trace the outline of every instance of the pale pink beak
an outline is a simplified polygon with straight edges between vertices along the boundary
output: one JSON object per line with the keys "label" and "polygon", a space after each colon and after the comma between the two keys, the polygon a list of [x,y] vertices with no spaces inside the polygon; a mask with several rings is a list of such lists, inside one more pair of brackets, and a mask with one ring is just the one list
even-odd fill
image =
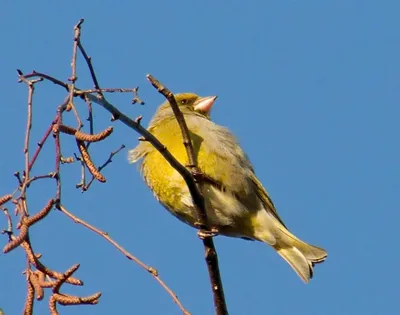
{"label": "pale pink beak", "polygon": [[196,100],[194,104],[193,103],[195,112],[196,111],[199,111],[205,113],[209,113],[214,103],[217,98],[217,96],[209,96],[205,97],[202,97]]}

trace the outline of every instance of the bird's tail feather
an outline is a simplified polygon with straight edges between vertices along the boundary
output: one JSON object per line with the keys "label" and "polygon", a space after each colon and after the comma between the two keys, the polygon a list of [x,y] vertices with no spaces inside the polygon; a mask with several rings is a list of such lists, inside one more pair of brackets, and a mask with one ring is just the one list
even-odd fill
{"label": "bird's tail feather", "polygon": [[273,245],[277,251],[280,256],[286,260],[289,264],[296,272],[300,276],[304,282],[308,283],[312,277],[313,273],[313,268],[314,264],[323,262],[327,257],[327,252],[321,248],[306,243],[300,240],[283,227],[279,228],[283,233],[282,238],[277,239],[277,243]]}

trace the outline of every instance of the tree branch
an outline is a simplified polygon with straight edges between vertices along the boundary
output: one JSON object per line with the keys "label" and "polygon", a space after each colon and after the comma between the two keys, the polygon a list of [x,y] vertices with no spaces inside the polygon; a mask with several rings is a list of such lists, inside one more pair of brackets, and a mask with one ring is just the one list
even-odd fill
{"label": "tree branch", "polygon": [[[228,314],[224,293],[219,267],[218,258],[211,233],[204,233],[199,237],[202,239],[205,251],[205,257],[207,264],[214,300],[216,314],[221,315]],[[178,106],[173,93],[156,79],[152,75],[148,74],[147,77],[153,86],[168,100],[171,107],[182,132],[183,142],[187,153],[190,166],[194,172],[199,173],[192,143],[189,135],[189,131],[183,115]],[[200,229],[206,229],[210,231],[207,220],[207,216],[204,199],[201,193],[201,185],[196,184],[194,177],[191,175],[189,179],[185,180],[188,186],[200,220],[199,225]]]}

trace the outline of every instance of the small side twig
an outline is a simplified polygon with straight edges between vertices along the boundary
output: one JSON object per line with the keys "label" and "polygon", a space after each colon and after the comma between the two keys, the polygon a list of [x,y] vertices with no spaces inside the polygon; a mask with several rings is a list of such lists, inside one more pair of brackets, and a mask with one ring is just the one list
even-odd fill
{"label": "small side twig", "polygon": [[[85,60],[90,72],[92,80],[94,84],[94,88],[96,89],[98,94],[100,98],[104,98],[103,92],[101,91],[97,77],[94,70],[92,62],[92,58],[87,54],[81,42],[80,32],[76,38],[77,46],[79,49]],[[79,27],[83,24],[84,20],[85,19],[81,19],[78,23]]]}
{"label": "small side twig", "polygon": [[[115,150],[116,151],[111,152],[107,160],[99,167],[98,166],[99,173],[103,169],[109,164],[112,163],[112,158],[126,147],[124,146],[126,145],[122,144],[119,149]],[[82,192],[86,191],[88,190],[95,179],[95,178],[93,175],[91,179],[85,186],[82,187]]]}
{"label": "small side twig", "polygon": [[47,140],[52,131],[55,121],[52,121],[52,122],[46,131],[42,139],[39,141],[38,146],[32,157],[31,161],[29,163],[29,170],[31,170],[36,160],[39,155],[44,144]]}
{"label": "small side twig", "polygon": [[[29,165],[30,165],[29,151],[30,137],[32,126],[32,112],[33,96],[35,88],[35,83],[39,82],[43,80],[43,78],[33,79],[35,80],[29,80],[25,78],[21,70],[17,70],[19,81],[28,84],[28,103],[27,101],[28,107],[27,120],[24,145],[25,167],[24,176],[24,180],[22,191],[25,188],[30,177],[30,169]],[[24,209],[26,215],[29,214],[26,203]]]}
{"label": "small side twig", "polygon": [[81,29],[81,25],[83,22],[83,20],[81,20],[75,25],[74,30],[74,36],[73,51],[71,65],[72,74],[70,75],[72,76],[67,79],[72,83],[69,85],[69,100],[68,105],[66,110],[68,111],[72,109],[78,125],[76,130],[80,130],[83,126],[83,124],[77,111],[74,102],[74,100],[75,84],[78,78],[76,74],[76,70],[77,52],[78,51],[77,47],[80,36]]}
{"label": "small side twig", "polygon": [[0,206],[0,207],[3,211],[4,215],[6,216],[7,222],[7,227],[6,231],[4,228],[1,232],[3,234],[8,234],[9,240],[10,241],[12,240],[13,232],[13,223],[9,212],[8,209],[2,206]]}

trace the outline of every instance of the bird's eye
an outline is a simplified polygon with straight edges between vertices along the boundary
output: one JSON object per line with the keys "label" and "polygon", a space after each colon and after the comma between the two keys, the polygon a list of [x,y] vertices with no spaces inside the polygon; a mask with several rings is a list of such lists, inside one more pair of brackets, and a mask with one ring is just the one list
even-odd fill
{"label": "bird's eye", "polygon": [[181,104],[184,105],[185,105],[189,102],[188,101],[187,99],[183,99],[182,101],[181,99]]}

